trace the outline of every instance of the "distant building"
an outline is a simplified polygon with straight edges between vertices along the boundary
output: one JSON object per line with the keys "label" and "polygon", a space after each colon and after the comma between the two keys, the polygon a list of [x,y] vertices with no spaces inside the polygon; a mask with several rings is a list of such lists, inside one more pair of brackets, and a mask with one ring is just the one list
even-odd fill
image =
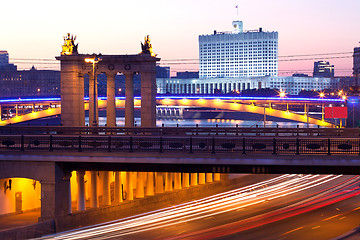
{"label": "distant building", "polygon": [[157,79],[158,93],[163,94],[225,94],[244,91],[244,90],[255,89],[265,89],[263,88],[283,90],[287,93],[292,95],[296,95],[303,90],[313,90],[320,91],[326,89],[337,89],[341,79],[335,78],[305,77],[294,77],[272,76],[264,76],[262,77],[251,77],[229,78],[219,78],[197,79]]}
{"label": "distant building", "polygon": [[183,72],[177,72],[176,74],[176,78],[183,79],[198,78],[199,78],[199,73],[198,71],[194,72],[187,71]]}
{"label": "distant building", "polygon": [[7,51],[0,51],[0,71],[16,71],[17,69],[17,68],[14,64],[10,64],[9,61],[9,56]]}
{"label": "distant building", "polygon": [[265,32],[260,28],[254,31],[243,31],[243,25],[242,21],[233,21],[233,32],[220,32],[214,31],[214,34],[210,35],[200,35],[199,38],[200,78],[216,78],[220,77],[231,78],[243,77],[264,76],[278,76],[278,32]]}
{"label": "distant building", "polygon": [[156,78],[170,78],[170,67],[166,67],[156,66]]}
{"label": "distant building", "polygon": [[334,77],[334,65],[330,65],[330,63],[325,61],[316,61],[318,62],[314,62],[313,77],[326,77],[330,78]]}
{"label": "distant building", "polygon": [[356,47],[355,49],[354,47],[353,63],[353,73],[355,76],[359,76],[360,72],[360,47]]}
{"label": "distant building", "polygon": [[13,97],[40,96],[53,96],[60,95],[60,72],[53,70],[36,70],[33,66],[30,70],[16,71],[10,71],[4,70],[0,71],[0,98]]}

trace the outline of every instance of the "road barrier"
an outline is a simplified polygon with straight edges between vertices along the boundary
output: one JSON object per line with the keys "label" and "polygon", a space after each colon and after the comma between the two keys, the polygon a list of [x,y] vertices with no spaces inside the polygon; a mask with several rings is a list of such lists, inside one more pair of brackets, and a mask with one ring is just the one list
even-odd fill
{"label": "road barrier", "polygon": [[333,138],[317,137],[268,137],[246,136],[165,136],[139,135],[51,135],[0,135],[0,151],[5,152],[15,151],[34,152],[48,151],[53,152],[59,151],[74,152],[122,152],[137,153],[142,152],[165,153],[198,153],[209,154],[224,153],[237,155],[240,154],[263,154],[286,155],[312,155],[316,154],[327,155],[360,155],[360,138],[345,138],[337,137]]}

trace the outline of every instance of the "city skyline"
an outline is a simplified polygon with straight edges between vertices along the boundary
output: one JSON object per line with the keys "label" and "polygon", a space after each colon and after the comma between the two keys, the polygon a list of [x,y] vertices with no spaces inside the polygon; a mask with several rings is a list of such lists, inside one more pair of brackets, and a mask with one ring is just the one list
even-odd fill
{"label": "city skyline", "polygon": [[[356,0],[351,0],[344,2],[319,0],[315,2],[308,0],[299,2],[280,0],[270,2],[265,0],[251,1],[238,1],[228,0],[220,2],[199,0],[195,2],[186,1],[141,1],[121,3],[113,1],[106,1],[101,5],[92,4],[86,1],[74,2],[69,5],[60,5],[61,1],[49,2],[39,0],[30,2],[22,1],[4,3],[3,19],[8,19],[2,28],[3,36],[0,41],[0,49],[9,51],[10,62],[17,64],[19,69],[30,68],[33,64],[39,69],[55,69],[59,67],[54,57],[60,54],[63,38],[68,32],[76,35],[80,53],[125,54],[135,54],[140,52],[140,43],[146,35],[150,35],[154,50],[162,60],[162,66],[171,65],[172,71],[197,70],[198,66],[196,63],[199,56],[198,41],[198,35],[212,34],[214,30],[221,31],[231,30],[231,21],[241,19],[244,23],[244,30],[252,30],[261,27],[266,31],[279,31],[279,75],[290,75],[294,70],[311,75],[314,61],[325,60],[335,66],[335,75],[351,75],[352,69],[352,54],[353,48],[359,46],[360,32],[356,31],[356,24],[360,19],[356,12],[360,5]],[[311,55],[305,57],[283,58],[290,55]],[[36,59],[51,59],[52,61],[36,61]],[[330,54],[330,55],[313,56],[315,54]],[[335,55],[331,53],[348,53]],[[310,60],[299,60],[305,58]]]}

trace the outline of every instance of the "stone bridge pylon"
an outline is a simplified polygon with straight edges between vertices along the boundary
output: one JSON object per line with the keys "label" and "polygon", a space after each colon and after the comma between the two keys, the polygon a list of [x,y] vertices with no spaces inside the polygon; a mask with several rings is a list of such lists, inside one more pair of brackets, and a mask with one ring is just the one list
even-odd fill
{"label": "stone bridge pylon", "polygon": [[125,104],[125,127],[130,127],[134,126],[134,88],[133,77],[135,73],[140,73],[141,77],[141,127],[156,127],[156,62],[161,60],[153,53],[149,38],[146,37],[140,54],[126,55],[112,55],[78,54],[77,47],[74,42],[76,38],[69,35],[63,38],[65,42],[62,48],[61,56],[55,58],[61,62],[61,122],[63,126],[85,126],[84,89],[84,75],[89,74],[89,126],[98,126],[97,85],[97,75],[103,73],[107,75],[107,126],[112,127],[116,126],[115,87],[115,78],[116,74],[121,73],[125,75],[125,94],[126,99]]}

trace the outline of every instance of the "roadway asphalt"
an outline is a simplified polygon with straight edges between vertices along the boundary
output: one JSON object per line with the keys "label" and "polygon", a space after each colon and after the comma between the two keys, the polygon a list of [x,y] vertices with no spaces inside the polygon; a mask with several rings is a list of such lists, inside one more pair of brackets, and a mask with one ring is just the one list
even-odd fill
{"label": "roadway asphalt", "polygon": [[[359,226],[360,222],[360,190],[359,186],[360,176],[346,176],[284,175],[275,179],[216,195],[203,199],[137,216],[124,219],[104,225],[56,235],[57,239],[171,239],[321,239],[331,239],[341,235]],[[50,240],[56,236],[49,236]]]}
{"label": "roadway asphalt", "polygon": [[[120,220],[109,224],[56,235],[57,239],[147,239],[320,239],[332,239],[359,226],[360,222],[360,176],[304,175],[284,175],[275,179],[235,190],[231,192],[215,195],[205,199],[144,214],[140,216]],[[56,236],[49,236],[50,240]]]}

